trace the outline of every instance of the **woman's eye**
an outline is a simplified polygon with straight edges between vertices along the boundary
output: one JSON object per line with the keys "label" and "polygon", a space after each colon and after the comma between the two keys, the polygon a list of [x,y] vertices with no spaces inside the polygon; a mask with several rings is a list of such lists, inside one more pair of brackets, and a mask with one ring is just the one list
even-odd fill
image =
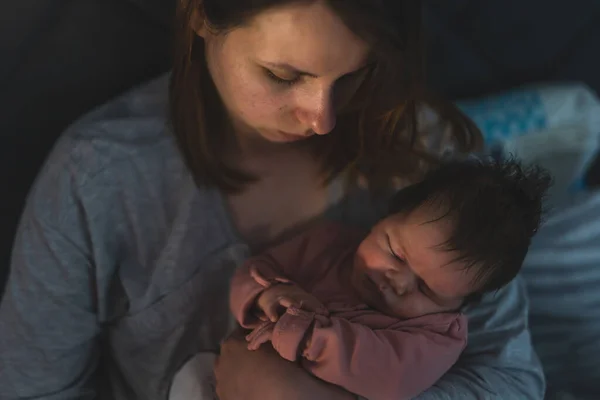
{"label": "woman's eye", "polygon": [[265,70],[267,77],[273,81],[278,84],[290,86],[298,82],[300,78],[301,77],[287,78],[283,78],[277,75],[272,71],[268,69],[265,69]]}

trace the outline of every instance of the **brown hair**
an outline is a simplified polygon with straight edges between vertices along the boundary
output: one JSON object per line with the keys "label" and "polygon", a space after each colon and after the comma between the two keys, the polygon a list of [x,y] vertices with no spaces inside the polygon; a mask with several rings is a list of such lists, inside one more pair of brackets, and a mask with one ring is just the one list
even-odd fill
{"label": "brown hair", "polygon": [[[305,141],[319,161],[326,182],[347,171],[352,177],[362,173],[373,186],[385,185],[395,176],[415,180],[436,163],[437,154],[426,141],[428,137],[418,124],[418,112],[425,105],[433,109],[444,123],[449,142],[457,152],[474,151],[481,143],[481,135],[472,122],[450,103],[433,98],[425,89],[421,0],[326,0],[328,4],[356,34],[371,45],[375,63],[352,101],[338,117],[338,121],[332,132],[326,135],[315,135]],[[212,30],[225,31],[240,26],[264,10],[289,3],[309,0],[179,0],[176,16],[175,55],[170,88],[170,108],[172,128],[181,151],[198,184],[214,186],[226,191],[238,191],[255,178],[226,160],[224,152],[232,135],[225,134],[230,128],[225,110],[208,71],[204,54],[204,44],[192,28],[192,20],[195,12],[201,12]]]}

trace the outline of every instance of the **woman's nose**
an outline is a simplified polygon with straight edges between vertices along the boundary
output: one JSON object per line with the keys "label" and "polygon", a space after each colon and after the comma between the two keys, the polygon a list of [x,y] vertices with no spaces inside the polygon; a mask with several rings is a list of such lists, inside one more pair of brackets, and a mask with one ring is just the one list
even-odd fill
{"label": "woman's nose", "polygon": [[330,133],[336,125],[336,118],[331,91],[331,90],[322,89],[309,98],[306,99],[307,104],[303,107],[299,107],[297,111],[297,118],[307,129],[319,135],[324,135]]}

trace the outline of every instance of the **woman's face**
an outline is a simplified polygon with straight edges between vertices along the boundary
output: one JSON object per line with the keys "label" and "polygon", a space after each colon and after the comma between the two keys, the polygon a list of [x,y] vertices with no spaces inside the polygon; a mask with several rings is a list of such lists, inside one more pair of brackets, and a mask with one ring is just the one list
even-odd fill
{"label": "woman's face", "polygon": [[335,126],[337,113],[356,91],[367,73],[369,46],[349,30],[338,16],[322,0],[307,4],[294,4],[275,8],[261,13],[247,24],[225,34],[211,33],[204,25],[196,32],[205,39],[207,63],[215,84],[234,123],[238,135],[254,139],[258,138],[271,142],[287,143],[303,139],[314,134],[323,135],[329,133]]}

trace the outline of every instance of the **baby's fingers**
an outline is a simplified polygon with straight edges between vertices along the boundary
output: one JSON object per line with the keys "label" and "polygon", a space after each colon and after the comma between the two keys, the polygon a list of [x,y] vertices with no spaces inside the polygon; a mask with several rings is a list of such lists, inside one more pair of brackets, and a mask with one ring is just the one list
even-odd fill
{"label": "baby's fingers", "polygon": [[258,327],[254,329],[251,333],[246,336],[246,340],[248,343],[247,349],[251,350],[257,350],[263,344],[271,340],[273,328],[273,324],[268,322],[262,324]]}
{"label": "baby's fingers", "polygon": [[327,311],[326,310],[322,303],[315,298],[311,296],[306,296],[308,297],[304,298],[299,306],[299,308],[309,311],[314,312],[320,313],[324,313]]}
{"label": "baby's fingers", "polygon": [[257,315],[257,317],[259,320],[264,322],[269,321],[269,319],[265,314],[261,313],[262,314]]}
{"label": "baby's fingers", "polygon": [[267,319],[272,322],[276,322],[277,321],[279,317],[278,310],[280,306],[279,302],[272,302],[264,307],[263,311]]}
{"label": "baby's fingers", "polygon": [[295,307],[300,308],[301,304],[301,303],[289,297],[281,297],[279,300],[279,305],[282,307],[286,308]]}

